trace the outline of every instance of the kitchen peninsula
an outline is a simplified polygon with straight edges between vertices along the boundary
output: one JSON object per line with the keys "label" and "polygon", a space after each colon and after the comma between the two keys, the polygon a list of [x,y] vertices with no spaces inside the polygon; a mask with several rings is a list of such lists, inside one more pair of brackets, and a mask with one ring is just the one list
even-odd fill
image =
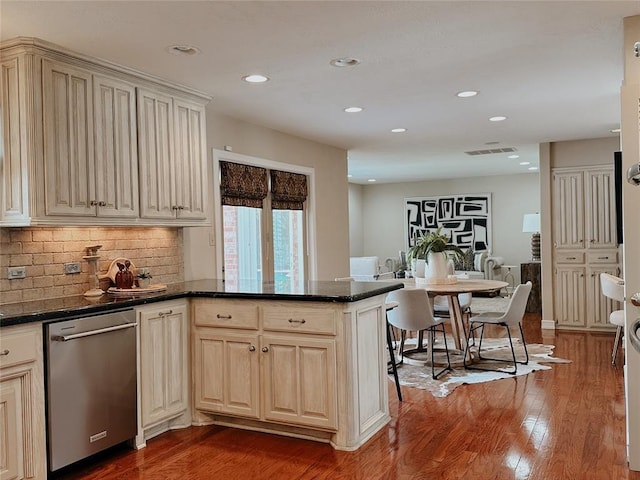
{"label": "kitchen peninsula", "polygon": [[[218,424],[328,442],[336,449],[353,450],[358,448],[389,421],[385,344],[385,315],[384,300],[386,293],[403,287],[401,283],[355,282],[308,282],[300,290],[281,290],[271,283],[250,283],[231,290],[220,280],[198,280],[169,285],[163,292],[125,298],[104,296],[94,300],[82,296],[0,305],[1,348],[12,350],[3,360],[0,382],[10,370],[13,350],[5,345],[28,341],[32,342],[32,373],[28,375],[31,407],[23,410],[33,415],[25,425],[34,440],[19,457],[34,462],[30,467],[39,473],[33,478],[45,478],[43,342],[42,324],[129,308],[135,309],[140,332],[138,377],[140,385],[138,400],[139,429],[136,444],[143,447],[146,438],[178,426]],[[184,376],[159,388],[153,371],[159,366],[145,362],[145,358],[161,359],[174,354],[178,350],[184,352],[184,368],[176,368],[173,361],[167,362],[168,376]],[[144,340],[153,327],[174,317],[178,322],[160,328],[166,338],[163,344],[153,332],[149,341]],[[157,415],[159,402],[165,407],[164,414]],[[178,403],[167,402],[177,391]],[[150,355],[145,349],[168,349],[164,353],[156,350]],[[182,421],[171,424],[179,416]]]}

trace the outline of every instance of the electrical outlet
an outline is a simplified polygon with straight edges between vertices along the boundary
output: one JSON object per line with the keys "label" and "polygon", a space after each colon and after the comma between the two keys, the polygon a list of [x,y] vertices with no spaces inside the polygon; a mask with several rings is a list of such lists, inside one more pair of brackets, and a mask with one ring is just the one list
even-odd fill
{"label": "electrical outlet", "polygon": [[8,278],[9,280],[26,278],[26,267],[22,266],[20,267],[9,267],[8,270]]}
{"label": "electrical outlet", "polygon": [[69,262],[64,264],[64,268],[65,274],[76,274],[81,272],[81,266],[79,262]]}

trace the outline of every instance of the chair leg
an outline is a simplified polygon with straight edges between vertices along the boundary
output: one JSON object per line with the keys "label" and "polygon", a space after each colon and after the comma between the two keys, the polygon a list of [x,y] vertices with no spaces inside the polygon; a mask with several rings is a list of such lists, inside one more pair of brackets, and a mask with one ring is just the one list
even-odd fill
{"label": "chair leg", "polygon": [[447,371],[451,369],[450,359],[446,337],[446,332],[443,324],[441,324],[443,337],[443,342],[445,346],[445,350],[447,358],[447,366],[445,367],[436,374],[435,371],[434,345],[435,341],[435,331],[438,325],[429,328],[429,348],[431,352],[431,369],[432,377],[434,380]]}
{"label": "chair leg", "polygon": [[402,397],[401,390],[398,378],[396,361],[395,356],[393,350],[393,345],[391,339],[391,331],[390,333],[391,328],[390,324],[386,321],[386,328],[387,344],[389,352],[392,370],[396,387],[398,399],[402,402]]}
{"label": "chair leg", "polygon": [[612,355],[612,365],[615,366],[616,364],[616,360],[618,347],[621,339],[622,327],[623,326],[618,326],[616,332],[615,342],[614,343]]}
{"label": "chair leg", "polygon": [[478,348],[478,359],[483,360],[488,360],[498,362],[509,363],[513,363],[513,371],[508,371],[484,368],[477,366],[468,365],[466,361],[466,357],[468,346],[465,349],[465,357],[464,366],[466,369],[470,369],[486,371],[493,371],[515,375],[517,372],[517,364],[528,365],[529,357],[528,352],[521,323],[518,323],[525,352],[525,361],[518,361],[516,356],[512,338],[508,324],[497,324],[504,327],[506,327],[512,356],[512,360],[507,360],[481,356],[481,349],[484,331],[484,325],[483,323],[479,326],[474,327],[470,324],[470,331],[473,332],[480,327],[481,330]]}

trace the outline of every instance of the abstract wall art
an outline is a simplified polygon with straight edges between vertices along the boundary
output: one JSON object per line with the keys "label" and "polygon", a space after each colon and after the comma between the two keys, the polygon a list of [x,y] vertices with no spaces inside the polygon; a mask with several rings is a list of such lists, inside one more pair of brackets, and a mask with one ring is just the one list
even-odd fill
{"label": "abstract wall art", "polygon": [[451,243],[456,245],[463,249],[471,248],[475,251],[490,250],[491,244],[491,193],[483,193],[479,194],[462,194],[441,196],[404,198],[405,224],[405,243],[407,248],[415,244],[415,239],[421,237],[427,232],[442,227],[442,232],[451,238]]}

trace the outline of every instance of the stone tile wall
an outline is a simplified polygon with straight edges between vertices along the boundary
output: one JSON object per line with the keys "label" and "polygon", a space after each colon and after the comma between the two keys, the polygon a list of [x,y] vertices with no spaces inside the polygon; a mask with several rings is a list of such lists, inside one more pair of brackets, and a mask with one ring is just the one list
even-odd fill
{"label": "stone tile wall", "polygon": [[[129,258],[137,268],[147,267],[153,277],[151,283],[176,283],[184,280],[183,253],[183,228],[111,227],[30,227],[26,228],[0,228],[0,304],[84,294],[90,287],[89,264],[83,257],[87,254],[86,247],[93,245],[100,245],[98,266],[99,274],[105,274],[113,259],[121,257]],[[7,280],[9,266],[26,266],[26,279]],[[81,274],[65,274],[64,264],[68,262],[81,262]],[[105,289],[110,286],[110,280],[102,280],[99,287]]]}

